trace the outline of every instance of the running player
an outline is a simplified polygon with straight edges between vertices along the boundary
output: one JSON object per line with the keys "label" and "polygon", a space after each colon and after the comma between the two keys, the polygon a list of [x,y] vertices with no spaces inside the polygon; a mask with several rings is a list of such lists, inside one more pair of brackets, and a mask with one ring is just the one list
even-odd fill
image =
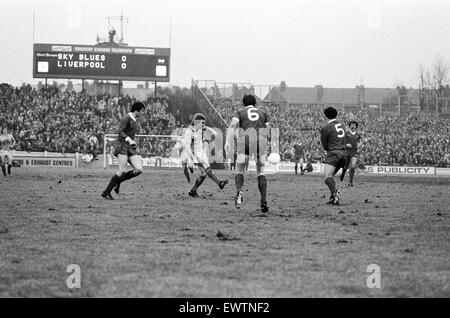
{"label": "running player", "polygon": [[253,155],[256,161],[256,165],[258,186],[261,196],[260,204],[262,213],[267,213],[269,210],[266,199],[267,183],[264,173],[264,169],[269,128],[269,117],[266,112],[256,107],[256,98],[252,95],[244,95],[243,100],[244,108],[238,110],[232,120],[227,133],[225,148],[228,157],[230,157],[233,147],[233,140],[237,130],[238,131],[237,146],[237,168],[238,172],[235,177],[235,182],[237,193],[235,200],[235,206],[239,209],[243,201],[243,191],[245,167],[249,160],[249,157]]}
{"label": "running player", "polygon": [[198,197],[197,191],[207,176],[215,182],[221,190],[223,189],[228,182],[228,180],[220,181],[213,172],[210,166],[207,154],[207,145],[212,139],[207,137],[206,134],[216,135],[216,132],[210,128],[205,126],[206,116],[200,113],[198,113],[193,116],[193,120],[190,126],[185,130],[182,141],[182,145],[185,156],[197,166],[200,171],[200,175],[196,180],[194,185],[188,194],[192,197]]}
{"label": "running player", "polygon": [[[141,160],[141,156],[138,153],[137,145],[134,139],[136,135],[140,130],[140,126],[137,120],[142,116],[142,113],[145,107],[141,102],[135,102],[131,107],[130,112],[122,118],[119,126],[118,137],[115,143],[114,151],[114,155],[118,157],[118,170],[111,179],[107,187],[102,193],[102,197],[108,200],[115,200],[111,195],[111,191],[114,189],[117,194],[119,194],[119,188],[121,183],[125,181],[140,175],[143,171]],[[133,168],[132,170],[126,171],[128,162]]]}
{"label": "running player", "polygon": [[348,150],[349,156],[349,186],[353,186],[353,180],[356,168],[357,158],[357,153],[358,145],[361,140],[361,136],[357,131],[359,124],[355,121],[351,121],[349,124],[349,129],[346,134],[346,140],[347,144],[346,145]]}
{"label": "running player", "polygon": [[325,174],[324,172],[325,181],[331,193],[328,204],[339,205],[339,195],[340,191],[336,188],[335,181],[333,177],[335,172],[346,166],[348,154],[346,150],[346,141],[344,128],[340,122],[336,120],[338,112],[334,107],[329,107],[324,110],[324,116],[328,119],[328,123],[321,129],[321,142],[323,147],[327,152],[324,163],[325,163]]}
{"label": "running player", "polygon": [[298,142],[293,145],[291,152],[292,156],[293,154],[295,165],[294,170],[295,168],[295,174],[298,174],[298,164],[300,164],[300,171],[302,176],[304,173],[304,169],[303,165],[305,161],[305,149],[302,143]]}
{"label": "running player", "polygon": [[0,137],[0,164],[4,177],[6,177],[8,171],[8,175],[11,175],[11,170],[13,162],[13,158],[12,151],[13,148],[16,143],[14,136],[8,132],[7,128],[3,128],[3,133]]}

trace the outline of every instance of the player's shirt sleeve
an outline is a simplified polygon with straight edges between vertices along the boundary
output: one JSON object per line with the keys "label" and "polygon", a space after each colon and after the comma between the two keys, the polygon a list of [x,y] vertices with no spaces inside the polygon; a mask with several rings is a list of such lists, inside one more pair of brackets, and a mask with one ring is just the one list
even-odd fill
{"label": "player's shirt sleeve", "polygon": [[129,121],[132,119],[128,116],[124,116],[121,121],[119,126],[119,130],[118,132],[119,136],[123,139],[125,139],[128,137],[129,137],[125,132],[125,131],[129,125]]}
{"label": "player's shirt sleeve", "polygon": [[327,128],[326,126],[322,128],[320,132],[321,134],[321,141],[323,148],[327,151],[329,151],[327,133]]}

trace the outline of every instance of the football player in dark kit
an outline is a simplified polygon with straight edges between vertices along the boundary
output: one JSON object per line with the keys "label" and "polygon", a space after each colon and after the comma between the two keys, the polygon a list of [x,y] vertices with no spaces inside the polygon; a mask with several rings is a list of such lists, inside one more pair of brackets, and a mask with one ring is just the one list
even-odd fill
{"label": "football player in dark kit", "polygon": [[349,124],[349,129],[346,134],[346,144],[349,155],[349,163],[348,161],[349,167],[349,186],[353,186],[353,180],[356,168],[358,143],[361,141],[361,136],[357,131],[358,127],[358,123],[355,121],[351,121]]}
{"label": "football player in dark kit", "polygon": [[346,148],[346,141],[344,128],[342,124],[338,121],[336,119],[338,113],[336,109],[332,107],[329,107],[324,110],[324,116],[328,119],[328,123],[321,129],[321,142],[323,147],[327,152],[324,163],[325,163],[325,174],[324,172],[325,182],[330,189],[331,195],[328,204],[339,205],[339,195],[340,191],[336,187],[335,181],[333,177],[335,172],[347,165],[348,155]]}
{"label": "football player in dark kit", "polygon": [[[114,189],[117,194],[119,194],[119,188],[121,183],[125,181],[140,175],[143,171],[140,154],[138,156],[137,145],[134,139],[140,128],[140,126],[137,120],[142,114],[145,107],[141,102],[137,102],[132,105],[129,113],[123,117],[119,125],[118,136],[114,146],[114,155],[118,157],[118,171],[113,175],[107,187],[102,193],[102,197],[108,200],[114,200],[110,193]],[[132,170],[126,171],[128,161],[133,168]]]}
{"label": "football player in dark kit", "polygon": [[268,209],[266,197],[267,183],[264,173],[264,169],[268,136],[269,132],[269,117],[266,112],[256,107],[256,98],[252,95],[244,95],[243,100],[244,108],[238,110],[232,120],[227,132],[225,147],[227,158],[232,158],[234,149],[233,144],[236,131],[240,131],[237,137],[237,168],[238,172],[235,177],[235,182],[237,193],[235,200],[235,206],[239,209],[243,201],[243,193],[242,189],[244,184],[244,175],[250,156],[254,155],[256,166],[258,186],[261,196],[260,204],[262,213],[268,213]]}
{"label": "football player in dark kit", "polygon": [[295,143],[292,149],[292,155],[294,156],[295,168],[294,166],[295,174],[298,174],[298,164],[300,164],[300,171],[302,176],[304,173],[304,169],[303,165],[305,161],[305,150],[303,144],[300,142],[296,142],[298,143]]}

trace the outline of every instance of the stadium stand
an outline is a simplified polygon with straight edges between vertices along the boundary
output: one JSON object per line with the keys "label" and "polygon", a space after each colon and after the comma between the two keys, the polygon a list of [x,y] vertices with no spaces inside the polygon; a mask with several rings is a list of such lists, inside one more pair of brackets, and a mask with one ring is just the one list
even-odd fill
{"label": "stadium stand", "polygon": [[[104,134],[113,132],[118,124],[118,120],[135,100],[129,96],[121,97],[110,95],[100,95],[94,96],[72,91],[61,91],[57,86],[48,86],[38,90],[28,85],[16,87],[3,83],[0,87],[0,128],[7,127],[13,134],[18,142],[16,150],[31,151],[43,151],[69,153],[73,152],[98,154],[102,152]],[[361,161],[365,164],[450,167],[450,119],[432,117],[424,113],[387,113],[381,114],[364,110],[340,111],[340,119],[346,123],[353,119],[359,121],[363,139],[362,145],[359,152]],[[259,106],[267,111],[271,119],[272,127],[280,128],[280,152],[284,160],[290,160],[290,151],[294,142],[302,141],[308,151],[318,162],[323,156],[318,131],[324,123],[321,105],[302,106],[276,101],[269,102],[259,101]],[[142,134],[169,134],[180,125],[179,118],[188,118],[181,107],[171,106],[169,110],[167,98],[149,98],[145,101],[146,113]],[[215,122],[223,126],[223,119],[227,124],[241,105],[240,100],[223,98],[210,100],[220,116],[216,116]],[[143,147],[143,156],[160,155],[169,155],[171,144],[167,141],[155,139],[147,141]],[[198,105],[202,109],[210,110],[208,115],[213,116],[215,112],[207,105]]]}
{"label": "stadium stand", "polygon": [[[68,153],[90,153],[96,156],[103,151],[103,135],[115,131],[120,119],[136,100],[128,96],[120,97],[109,95],[102,95],[92,96],[84,93],[72,91],[61,91],[54,85],[37,90],[28,85],[16,87],[3,83],[0,87],[0,128],[6,127],[15,136],[18,144],[14,149],[24,151],[41,151]],[[148,98],[144,103],[146,107],[142,134],[170,134],[176,127],[175,117],[167,111],[168,105],[166,98]],[[160,153],[165,154],[169,151],[167,142],[159,140],[143,147],[148,154]]]}
{"label": "stadium stand", "polygon": [[[380,114],[362,110],[355,112],[340,112],[340,120],[346,123],[354,119],[360,123],[359,129],[363,136],[363,140],[359,152],[361,161],[366,164],[389,165],[404,165],[450,167],[450,120],[443,118],[438,118],[422,113],[412,113],[404,114],[392,113]],[[291,148],[294,142],[301,141],[316,160],[320,160],[323,154],[318,131],[325,123],[324,117],[322,113],[322,107],[313,105],[306,107],[288,104],[272,103],[258,105],[267,111],[271,119],[271,126],[279,128],[280,132],[280,152],[285,160],[289,160]],[[241,105],[240,101],[234,101],[230,99],[216,99],[213,104],[222,116],[228,123]]]}

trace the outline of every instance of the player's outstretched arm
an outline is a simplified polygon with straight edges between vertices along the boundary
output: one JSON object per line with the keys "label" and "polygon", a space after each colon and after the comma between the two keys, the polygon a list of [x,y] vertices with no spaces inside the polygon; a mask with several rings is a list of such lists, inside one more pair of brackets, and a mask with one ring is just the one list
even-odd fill
{"label": "player's outstretched arm", "polygon": [[205,128],[205,130],[209,132],[215,136],[219,135],[218,134],[217,131],[216,131],[210,127],[208,126],[203,127]]}

